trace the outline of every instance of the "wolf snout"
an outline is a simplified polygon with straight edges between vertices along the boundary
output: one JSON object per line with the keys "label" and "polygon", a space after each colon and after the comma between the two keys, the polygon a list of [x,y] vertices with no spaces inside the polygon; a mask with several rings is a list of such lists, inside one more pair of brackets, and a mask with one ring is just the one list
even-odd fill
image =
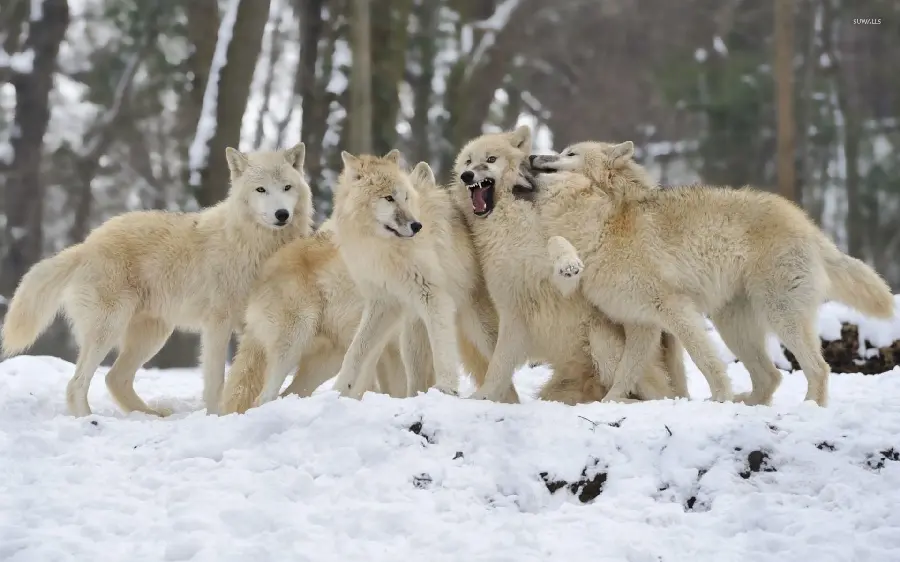
{"label": "wolf snout", "polygon": [[422,228],[422,224],[417,221],[415,221],[410,224],[410,227],[411,231],[415,234],[419,232]]}
{"label": "wolf snout", "polygon": [[285,224],[290,217],[290,212],[285,209],[279,209],[274,212],[274,216],[276,220],[281,224]]}
{"label": "wolf snout", "polygon": [[535,162],[536,158],[537,160],[537,155],[530,155],[528,158],[529,164],[533,166],[534,166]]}
{"label": "wolf snout", "polygon": [[467,184],[471,184],[473,182],[474,178],[474,172],[468,170],[461,173],[460,177],[463,182]]}

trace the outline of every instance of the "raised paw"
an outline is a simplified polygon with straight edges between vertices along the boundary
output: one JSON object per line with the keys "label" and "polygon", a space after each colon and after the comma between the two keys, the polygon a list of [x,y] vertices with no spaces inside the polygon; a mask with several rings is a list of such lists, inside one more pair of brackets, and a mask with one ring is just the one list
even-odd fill
{"label": "raised paw", "polygon": [[562,277],[569,278],[577,277],[582,271],[584,267],[583,262],[576,256],[566,256],[558,259],[555,264],[556,274]]}

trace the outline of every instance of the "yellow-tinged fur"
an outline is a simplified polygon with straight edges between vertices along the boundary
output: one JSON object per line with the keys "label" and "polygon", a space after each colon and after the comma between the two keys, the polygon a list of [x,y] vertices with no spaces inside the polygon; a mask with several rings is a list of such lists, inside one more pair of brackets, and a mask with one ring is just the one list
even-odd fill
{"label": "yellow-tinged fur", "polygon": [[[625,379],[616,382],[624,392],[633,382],[626,377],[632,367],[640,364],[641,346],[665,329],[676,335],[706,377],[715,400],[730,400],[734,397],[724,367],[705,332],[703,314],[709,314],[724,341],[749,370],[753,384],[753,391],[735,397],[748,404],[769,404],[782,376],[766,354],[765,335],[771,329],[797,358],[808,380],[807,399],[826,406],[829,368],[822,357],[816,326],[817,309],[825,298],[837,299],[871,316],[885,318],[893,315],[893,296],[884,281],[863,262],[843,254],[799,208],[780,196],[755,190],[691,186],[667,189],[647,189],[645,171],[633,161],[633,143],[627,142],[618,145],[591,143],[576,145],[591,165],[577,171],[537,175],[538,203],[544,236],[562,236],[585,264],[579,276],[580,292],[608,316],[625,325],[633,350],[623,357]],[[554,168],[552,157],[537,162],[543,169]],[[578,169],[562,164],[558,169]]]}
{"label": "yellow-tinged fur", "polygon": [[[400,338],[401,355],[410,380],[410,391],[426,389],[430,349],[436,388],[451,395],[457,393],[459,357],[458,330],[485,357],[490,356],[494,344],[496,319],[483,287],[483,281],[463,219],[452,203],[448,192],[435,184],[433,173],[426,163],[419,163],[410,175],[399,167],[399,152],[392,151],[384,157],[342,155],[345,165],[336,189],[333,218],[338,249],[365,302],[360,324],[344,359],[334,388],[347,395],[358,396],[370,385],[365,379],[371,371],[365,368],[401,324],[405,325]],[[510,382],[501,390],[504,400],[519,400]],[[411,328],[417,319],[424,324],[424,329]]]}
{"label": "yellow-tinged fur", "polygon": [[[134,212],[115,217],[94,230],[84,241],[36,264],[23,278],[13,297],[3,328],[3,350],[6,355],[27,350],[62,307],[71,325],[80,350],[75,373],[66,390],[70,413],[81,416],[91,414],[87,399],[88,386],[98,366],[112,348],[117,347],[120,353],[105,379],[110,392],[123,410],[156,413],[139,398],[132,387],[136,371],[158,352],[175,328],[201,332],[205,403],[209,414],[218,410],[229,339],[241,324],[248,295],[263,262],[286,243],[310,232],[312,212],[311,192],[303,176],[304,145],[285,151],[243,154],[227,148],[232,184],[227,198],[219,204],[196,213]],[[290,217],[285,226],[276,226],[275,212],[289,211]]]}
{"label": "yellow-tinged fur", "polygon": [[[489,134],[473,140],[461,150],[456,162],[453,192],[455,202],[467,220],[490,295],[500,316],[498,340],[484,384],[475,397],[497,399],[502,388],[509,384],[515,369],[530,359],[548,362],[555,374],[541,391],[540,398],[573,404],[604,398],[624,348],[624,330],[601,314],[580,293],[565,297],[554,285],[554,264],[547,256],[547,240],[530,193],[517,188],[520,168],[531,150],[531,132],[526,126],[511,133]],[[670,397],[675,395],[667,375],[664,354],[679,353],[680,349],[663,348],[657,340],[645,350],[650,359],[648,367],[640,375],[635,396],[646,399]],[[493,211],[485,217],[475,216],[469,190],[461,176],[470,171],[472,183],[491,177],[495,182]],[[684,377],[680,356],[672,364],[677,371],[672,378]],[[586,229],[591,225],[589,221],[581,223]]]}

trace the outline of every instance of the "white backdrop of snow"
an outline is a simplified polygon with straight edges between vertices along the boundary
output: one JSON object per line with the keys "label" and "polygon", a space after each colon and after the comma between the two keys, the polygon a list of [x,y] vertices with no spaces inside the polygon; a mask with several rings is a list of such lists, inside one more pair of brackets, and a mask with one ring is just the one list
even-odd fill
{"label": "white backdrop of snow", "polygon": [[[64,388],[73,365],[54,358],[24,356],[0,363],[0,557],[5,561],[274,561],[539,561],[690,561],[796,560],[894,562],[900,558],[900,461],[874,468],[871,455],[900,447],[900,368],[882,376],[834,375],[829,408],[801,404],[806,382],[801,373],[788,373],[770,408],[710,403],[704,378],[688,363],[692,399],[624,405],[591,404],[574,407],[529,400],[517,406],[450,398],[433,392],[403,401],[369,393],[360,402],[339,398],[325,386],[310,399],[283,398],[242,416],[210,417],[200,412],[201,377],[195,370],[141,371],[136,384],[140,395],[175,406],[176,414],[165,420],[119,413],[100,383],[90,390],[97,414],[80,420],[65,415]],[[608,475],[602,494],[590,505],[581,505],[565,490],[551,496],[538,475],[573,481],[594,458]],[[860,332],[875,343],[900,337],[900,319],[873,323],[840,305],[824,305],[819,326],[824,336],[835,336],[841,321],[860,321]],[[514,381],[526,400],[550,374],[546,368],[520,369]],[[775,471],[740,477],[749,450],[765,450]],[[741,364],[728,366],[737,391],[748,389],[750,379]],[[406,429],[419,420],[433,444]],[[683,508],[689,497],[697,498],[694,511]]]}

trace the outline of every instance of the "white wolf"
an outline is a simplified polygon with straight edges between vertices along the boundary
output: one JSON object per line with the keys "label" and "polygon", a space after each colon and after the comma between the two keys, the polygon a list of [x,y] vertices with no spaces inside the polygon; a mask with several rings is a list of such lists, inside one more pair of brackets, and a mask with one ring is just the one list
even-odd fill
{"label": "white wolf", "polygon": [[[499,314],[498,340],[484,384],[474,397],[496,399],[500,391],[511,380],[514,370],[529,359],[546,360],[552,367],[555,375],[541,391],[541,398],[571,403],[599,400],[605,396],[625,345],[624,330],[601,314],[580,293],[565,297],[553,287],[559,267],[566,268],[568,264],[554,264],[547,257],[548,246],[535,205],[533,187],[520,182],[521,168],[531,150],[531,132],[527,126],[513,132],[484,135],[469,142],[460,152],[456,162],[454,193],[456,203],[467,219],[484,272],[488,289]],[[681,348],[669,337],[653,342],[644,349],[650,359],[647,368],[640,373],[635,395],[639,398],[650,399],[687,395]],[[590,230],[591,221],[581,221],[580,226]]]}
{"label": "white wolf", "polygon": [[[312,236],[295,240],[279,250],[264,265],[248,301],[244,328],[223,395],[222,413],[243,412],[255,404],[267,403],[275,398],[289,372],[296,369],[292,383],[285,392],[307,397],[320,385],[337,372],[359,322],[363,307],[362,300],[333,241],[334,235],[327,224]],[[378,363],[378,381],[381,391],[398,397],[407,397],[407,382],[395,338],[385,349]]]}
{"label": "white wolf", "polygon": [[214,206],[196,213],[177,213],[154,211],[130,212],[111,219],[90,233],[84,241],[36,264],[23,278],[11,302],[2,330],[4,355],[18,353],[28,348],[63,307],[80,349],[74,376],[66,387],[69,412],[80,417],[91,413],[87,398],[89,384],[100,363],[113,347],[119,348],[118,356],[105,378],[110,393],[124,410],[157,414],[133,390],[136,371],[159,351],[175,328],[201,332],[202,343],[201,361],[204,378],[204,400],[208,413],[217,413],[224,374],[229,339],[242,323],[247,296],[263,262],[289,240],[310,234],[312,213],[311,192],[302,172],[305,150],[303,143],[285,151],[243,154],[231,148],[225,150],[232,177],[228,198]]}
{"label": "white wolf", "polygon": [[[408,375],[419,378],[425,371],[426,349],[431,349],[436,389],[449,394],[457,394],[459,357],[457,325],[484,357],[490,357],[495,342],[493,309],[485,297],[480,270],[463,219],[455,208],[447,191],[438,187],[429,166],[421,161],[409,176],[399,166],[400,152],[393,150],[383,157],[343,155],[344,167],[336,189],[333,217],[339,251],[365,302],[361,320],[342,364],[335,388],[346,395],[359,396],[369,383],[363,379],[372,370],[364,368],[395,332],[397,324],[415,317],[424,323],[425,330],[405,330],[401,342],[401,353]],[[515,396],[510,383],[499,390],[510,400]]]}
{"label": "white wolf", "polygon": [[543,232],[565,238],[585,263],[580,275],[580,291],[601,310],[626,327],[626,348],[614,387],[623,392],[634,383],[629,374],[643,363],[644,345],[658,339],[661,328],[674,333],[708,380],[714,400],[727,401],[734,398],[724,367],[706,333],[702,313],[709,314],[724,341],[749,370],[754,389],[736,398],[749,404],[769,404],[782,376],[766,354],[765,335],[770,328],[796,357],[809,383],[806,398],[822,406],[827,404],[829,367],[822,357],[816,323],[818,307],[827,298],[839,300],[873,317],[890,318],[893,314],[893,295],[878,274],[860,260],[844,255],[798,207],[778,195],[754,190],[691,186],[668,189],[647,189],[647,174],[633,159],[633,144],[580,143],[556,156],[536,156],[530,163],[541,172],[536,179]]}

